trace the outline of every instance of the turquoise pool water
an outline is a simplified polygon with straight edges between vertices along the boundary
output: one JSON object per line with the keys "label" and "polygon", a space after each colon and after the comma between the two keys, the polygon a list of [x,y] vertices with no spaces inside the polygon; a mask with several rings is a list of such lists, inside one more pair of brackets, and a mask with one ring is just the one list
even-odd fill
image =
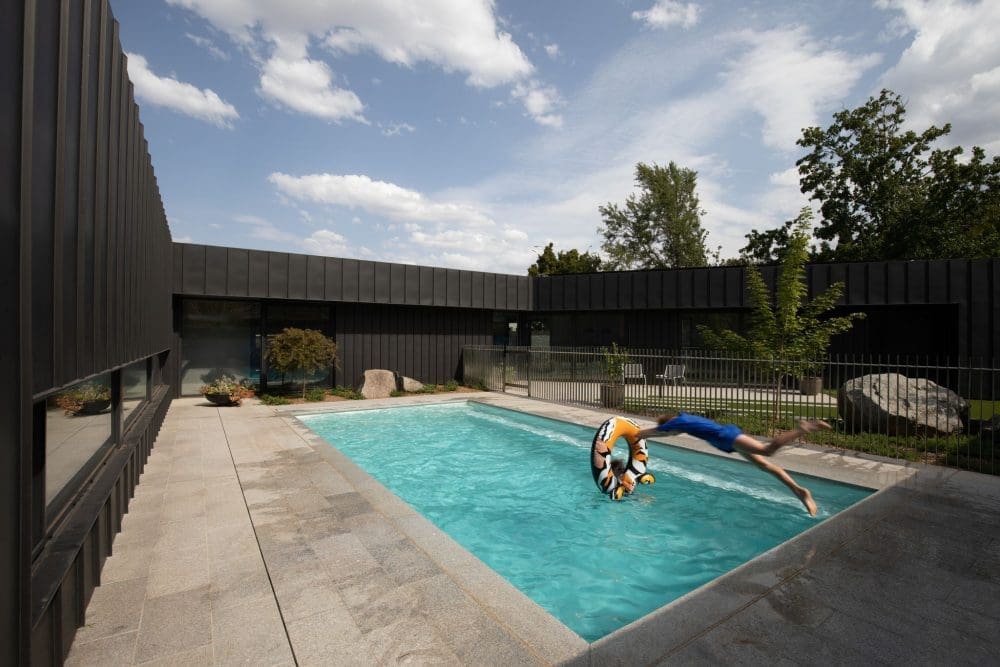
{"label": "turquoise pool water", "polygon": [[[588,465],[593,429],[475,403],[455,403],[301,416],[305,424],[583,638],[592,642],[706,583],[871,494],[870,490],[796,474],[796,478],[811,490],[819,506],[819,515],[812,519],[783,484],[737,457],[719,458],[650,442],[651,468],[658,480],[617,504],[597,491]],[[621,457],[626,451],[620,442],[614,451]]]}

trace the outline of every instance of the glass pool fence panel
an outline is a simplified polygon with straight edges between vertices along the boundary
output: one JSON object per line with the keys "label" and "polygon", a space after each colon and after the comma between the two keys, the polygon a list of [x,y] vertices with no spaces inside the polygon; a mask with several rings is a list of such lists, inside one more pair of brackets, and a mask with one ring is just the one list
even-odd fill
{"label": "glass pool fence panel", "polygon": [[996,451],[1000,426],[1000,370],[995,360],[967,359],[957,362],[945,358],[863,355],[835,355],[808,362],[753,358],[705,350],[626,349],[629,370],[614,378],[605,347],[557,347],[469,346],[464,349],[465,383],[489,390],[649,417],[682,410],[740,426],[747,432],[766,436],[793,426],[801,419],[819,418],[828,421],[834,429],[809,436],[816,443],[893,458],[934,463],[1000,475],[1000,459]]}

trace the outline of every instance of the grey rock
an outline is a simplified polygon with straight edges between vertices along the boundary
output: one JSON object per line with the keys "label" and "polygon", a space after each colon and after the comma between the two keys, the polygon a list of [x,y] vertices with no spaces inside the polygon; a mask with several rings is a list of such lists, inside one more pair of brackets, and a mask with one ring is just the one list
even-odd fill
{"label": "grey rock", "polygon": [[373,369],[364,371],[360,389],[362,395],[367,399],[382,398],[388,398],[392,392],[397,390],[398,385],[396,375],[393,371],[381,369]]}
{"label": "grey rock", "polygon": [[956,433],[964,428],[962,414],[967,414],[968,402],[950,389],[923,378],[911,378],[895,373],[883,373],[863,376],[849,380],[838,390],[838,409],[849,432],[863,431],[885,433],[892,435],[939,436]]}

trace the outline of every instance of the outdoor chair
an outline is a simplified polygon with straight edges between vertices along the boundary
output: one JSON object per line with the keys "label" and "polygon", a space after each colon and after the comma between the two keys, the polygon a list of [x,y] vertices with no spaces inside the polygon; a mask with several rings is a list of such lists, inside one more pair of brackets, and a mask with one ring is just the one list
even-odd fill
{"label": "outdoor chair", "polygon": [[656,374],[656,379],[660,381],[660,394],[662,395],[664,386],[669,382],[675,385],[685,382],[685,365],[666,365],[662,374]]}
{"label": "outdoor chair", "polygon": [[623,384],[627,384],[629,379],[641,379],[644,385],[646,382],[646,378],[642,368],[642,365],[637,363],[631,363],[629,364],[625,364],[623,368]]}

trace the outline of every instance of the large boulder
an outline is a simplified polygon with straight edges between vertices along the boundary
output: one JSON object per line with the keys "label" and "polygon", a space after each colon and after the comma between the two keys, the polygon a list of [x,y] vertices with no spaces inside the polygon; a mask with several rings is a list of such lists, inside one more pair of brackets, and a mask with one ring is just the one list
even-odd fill
{"label": "large boulder", "polygon": [[848,432],[864,431],[902,435],[936,436],[953,434],[963,429],[962,415],[967,414],[968,402],[950,389],[923,378],[911,378],[895,373],[865,375],[848,381],[838,390],[838,409]]}
{"label": "large boulder", "polygon": [[400,381],[402,390],[408,392],[416,392],[420,391],[424,388],[424,384],[415,379],[405,376],[400,376]]}
{"label": "large boulder", "polygon": [[365,370],[360,385],[360,391],[365,399],[382,398],[388,398],[392,392],[397,390],[398,386],[397,378],[395,373],[391,371],[382,369]]}

